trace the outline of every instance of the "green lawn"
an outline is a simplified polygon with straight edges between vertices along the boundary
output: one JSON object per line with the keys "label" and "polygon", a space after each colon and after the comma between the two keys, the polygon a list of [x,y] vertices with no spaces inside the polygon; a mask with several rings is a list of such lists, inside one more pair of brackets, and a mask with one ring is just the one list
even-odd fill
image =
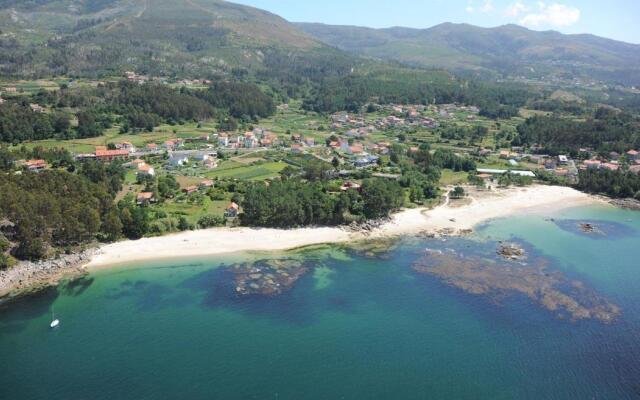
{"label": "green lawn", "polygon": [[204,195],[202,204],[190,204],[187,202],[177,202],[173,200],[160,204],[154,205],[149,208],[152,210],[160,210],[166,212],[168,216],[176,218],[183,216],[191,223],[194,224],[203,216],[208,215],[212,215],[223,216],[226,208],[229,204],[231,198],[218,201],[213,201]]}
{"label": "green lawn", "polygon": [[463,171],[459,172],[455,172],[451,170],[447,169],[443,169],[441,172],[440,184],[445,186],[448,185],[456,185],[463,184],[468,182],[468,173]]}
{"label": "green lawn", "polygon": [[227,161],[222,163],[220,167],[204,174],[209,178],[251,180],[261,180],[273,178],[278,176],[279,172],[287,166],[287,164],[283,162],[268,162],[251,165],[246,165],[232,161]]}

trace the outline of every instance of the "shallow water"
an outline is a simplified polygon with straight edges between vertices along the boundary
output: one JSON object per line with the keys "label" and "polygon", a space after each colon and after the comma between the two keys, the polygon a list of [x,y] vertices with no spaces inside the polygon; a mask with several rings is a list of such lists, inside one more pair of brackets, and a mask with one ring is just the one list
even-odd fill
{"label": "shallow water", "polygon": [[[640,295],[640,214],[604,207],[568,209],[557,215],[516,217],[490,222],[468,239],[406,239],[386,257],[367,257],[336,247],[296,253],[315,267],[284,294],[276,297],[238,297],[225,267],[237,262],[283,255],[242,255],[178,262],[153,263],[97,272],[82,280],[19,302],[0,312],[0,399],[169,399],[178,398],[201,399],[397,398],[402,399],[640,399]],[[544,258],[548,268],[583,284],[623,310],[613,323],[563,318],[518,293],[502,293],[498,296],[474,295],[441,280],[438,276],[417,273],[412,266],[429,248],[502,262],[495,253],[498,240],[516,241],[526,249],[529,259]],[[574,228],[574,221],[601,223],[606,236],[589,236]],[[61,321],[60,329],[48,329],[52,306]]]}

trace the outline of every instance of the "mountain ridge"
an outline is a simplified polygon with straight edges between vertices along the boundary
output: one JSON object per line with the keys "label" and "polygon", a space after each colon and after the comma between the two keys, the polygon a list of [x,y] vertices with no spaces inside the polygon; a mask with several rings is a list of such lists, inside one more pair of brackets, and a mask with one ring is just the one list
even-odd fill
{"label": "mountain ridge", "polygon": [[[394,60],[417,66],[428,67],[438,67],[461,71],[483,73],[498,77],[521,75],[532,75],[538,78],[551,75],[562,76],[578,71],[583,78],[629,81],[640,83],[640,68],[632,66],[640,62],[640,45],[617,41],[588,34],[578,34],[566,35],[556,31],[536,31],[514,24],[503,25],[492,28],[479,27],[469,24],[444,23],[425,29],[400,27],[372,28],[312,23],[294,23],[301,29],[317,39],[327,44],[343,50],[381,59]],[[539,70],[534,74],[530,69]]]}

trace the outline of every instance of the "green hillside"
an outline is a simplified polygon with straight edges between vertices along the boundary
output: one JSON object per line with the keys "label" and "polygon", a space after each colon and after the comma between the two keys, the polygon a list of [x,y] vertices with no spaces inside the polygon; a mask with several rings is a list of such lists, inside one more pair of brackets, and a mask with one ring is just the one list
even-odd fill
{"label": "green hillside", "polygon": [[592,35],[564,35],[555,31],[537,32],[515,25],[508,25],[495,28],[481,28],[466,24],[442,24],[425,30],[405,28],[374,29],[358,27],[300,23],[296,25],[307,33],[328,44],[344,50],[379,58],[399,61],[419,66],[442,67],[461,72],[471,72],[475,74],[494,77],[518,77],[566,80],[575,78],[600,80],[631,85],[640,85],[640,46],[597,37]]}
{"label": "green hillside", "polygon": [[129,69],[157,75],[203,75],[229,72],[238,67],[253,70],[258,69],[268,63],[271,54],[294,54],[301,52],[321,51],[324,46],[278,16],[262,10],[217,0],[36,0],[30,1],[0,0],[0,50],[6,55],[0,63],[0,73],[7,75],[37,76],[46,75],[97,75]]}

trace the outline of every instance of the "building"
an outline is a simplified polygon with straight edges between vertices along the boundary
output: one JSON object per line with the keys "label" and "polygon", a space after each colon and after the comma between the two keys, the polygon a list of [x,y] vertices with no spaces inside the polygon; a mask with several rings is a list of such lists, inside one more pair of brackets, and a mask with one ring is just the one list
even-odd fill
{"label": "building", "polygon": [[210,188],[214,186],[214,181],[212,180],[203,180],[199,185],[200,189],[205,189]]}
{"label": "building", "polygon": [[155,200],[153,192],[140,192],[142,193],[138,193],[136,200],[137,200],[137,204],[143,206],[149,205],[151,203],[155,202]]}
{"label": "building", "polygon": [[230,218],[234,218],[238,216],[239,210],[239,206],[235,202],[231,202],[228,206],[225,211],[225,217]]}
{"label": "building", "polygon": [[354,163],[357,168],[364,168],[374,166],[376,166],[379,160],[379,157],[375,156],[366,156],[356,160]]}
{"label": "building", "polygon": [[258,146],[258,140],[256,136],[253,132],[246,132],[244,136],[244,141],[243,143],[245,148],[254,148]]}
{"label": "building", "polygon": [[530,171],[511,170],[489,169],[484,169],[480,168],[476,170],[480,174],[499,175],[503,175],[507,173],[512,173],[510,174],[514,175],[529,177],[535,177],[535,176],[534,172]]}
{"label": "building", "polygon": [[189,158],[187,154],[182,154],[172,153],[170,156],[169,160],[169,164],[174,167],[180,167],[188,163],[189,162]]}
{"label": "building", "polygon": [[183,189],[183,192],[187,194],[191,194],[196,192],[198,191],[198,187],[193,185],[191,186],[189,186]]}
{"label": "building", "polygon": [[291,152],[297,154],[298,154],[302,153],[304,149],[302,144],[292,144],[291,147]]}
{"label": "building", "polygon": [[155,143],[150,143],[146,145],[146,149],[149,151],[157,151],[158,149],[158,145]]}
{"label": "building", "polygon": [[587,160],[582,164],[588,169],[599,169],[601,166],[602,162],[598,160]]}
{"label": "building", "polygon": [[217,168],[218,165],[217,160],[216,158],[211,158],[211,157],[209,158],[203,162],[203,165],[208,168],[211,169]]}
{"label": "building", "polygon": [[138,165],[137,170],[139,175],[148,176],[154,176],[155,174],[155,169],[151,166],[145,163],[145,164]]}
{"label": "building", "polygon": [[564,165],[568,164],[569,160],[567,156],[565,155],[560,155],[559,154],[558,159],[559,164]]}
{"label": "building", "polygon": [[364,154],[364,146],[361,144],[355,144],[351,146],[349,146],[347,151],[349,154],[358,155]]}
{"label": "building", "polygon": [[33,112],[38,113],[43,113],[47,110],[45,108],[37,104],[30,104],[30,107]]}
{"label": "building", "polygon": [[131,166],[131,167],[137,169],[142,165],[146,164],[146,162],[144,160],[140,159],[136,159],[130,162]]}
{"label": "building", "polygon": [[129,151],[125,150],[103,150],[102,148],[96,147],[95,158],[99,160],[106,161],[123,160],[127,159],[130,155]]}
{"label": "building", "polygon": [[223,147],[228,147],[229,145],[229,138],[228,134],[224,133],[220,133],[218,137],[218,144]]}
{"label": "building", "polygon": [[632,161],[640,160],[640,152],[639,152],[635,150],[631,150],[626,153],[629,159]]}
{"label": "building", "polygon": [[129,142],[122,142],[124,143],[119,143],[115,144],[116,149],[123,150],[125,150],[131,153],[135,153],[136,151],[136,149],[134,145]]}
{"label": "building", "polygon": [[27,160],[25,165],[29,171],[38,172],[36,171],[44,170],[48,168],[48,163],[44,160],[39,159],[37,160]]}
{"label": "building", "polygon": [[357,183],[349,181],[347,182],[346,182],[341,186],[341,190],[343,191],[354,190],[359,190],[361,189],[361,185]]}

